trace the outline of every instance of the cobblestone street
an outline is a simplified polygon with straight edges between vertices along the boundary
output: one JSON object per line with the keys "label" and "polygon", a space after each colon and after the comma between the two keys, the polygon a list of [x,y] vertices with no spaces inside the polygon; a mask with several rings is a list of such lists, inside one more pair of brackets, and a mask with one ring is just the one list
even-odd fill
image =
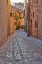
{"label": "cobblestone street", "polygon": [[27,37],[26,33],[22,30],[17,30],[19,31],[15,31],[13,35],[12,35],[8,38],[6,43],[0,48],[0,64],[42,64],[42,41],[39,40],[32,37]]}

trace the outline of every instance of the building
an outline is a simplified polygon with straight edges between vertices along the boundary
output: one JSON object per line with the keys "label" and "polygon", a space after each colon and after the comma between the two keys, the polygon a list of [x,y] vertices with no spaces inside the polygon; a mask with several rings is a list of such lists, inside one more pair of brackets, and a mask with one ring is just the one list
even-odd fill
{"label": "building", "polygon": [[25,0],[24,3],[24,28],[27,33],[27,22],[28,20],[27,19],[28,15],[27,17],[28,13],[28,0]]}
{"label": "building", "polygon": [[19,9],[24,10],[24,3],[18,2],[20,3],[15,3],[15,7]]}
{"label": "building", "polygon": [[25,13],[26,18],[25,16],[26,19],[27,25],[27,35],[30,36],[37,37],[37,24],[38,20],[37,15],[38,3],[36,0],[28,0],[27,5],[26,7],[28,8],[24,8],[27,10],[27,17]]}
{"label": "building", "polygon": [[[11,10],[11,4],[10,0],[2,0],[4,1],[0,0],[0,46],[6,42],[8,36],[14,32],[14,27],[13,16],[13,12]],[[12,13],[11,15],[9,14]],[[11,16],[12,16],[12,17],[11,18]]]}
{"label": "building", "polygon": [[[27,10],[27,17],[24,18],[28,18],[26,19],[27,25],[27,35],[30,36],[37,38],[42,40],[42,1],[40,0],[28,0],[28,4],[24,3],[28,6],[25,6],[28,8],[24,8]],[[26,17],[26,14],[25,15]]]}
{"label": "building", "polygon": [[11,1],[9,0],[7,1],[8,7],[8,35],[12,34],[13,32],[14,34],[14,21],[13,16],[13,12],[11,8]]}
{"label": "building", "polygon": [[42,0],[38,0],[38,38],[42,40]]}
{"label": "building", "polygon": [[0,46],[5,43],[5,42],[7,39],[8,31],[8,27],[7,29],[8,25],[8,21],[7,8],[7,0],[0,0]]}
{"label": "building", "polygon": [[20,17],[23,17],[21,18],[20,19],[21,27],[25,28],[24,27],[24,11],[21,11],[20,13]]}
{"label": "building", "polygon": [[21,23],[21,27],[25,26],[24,25],[24,10],[14,7],[16,6],[11,6],[12,8],[13,13],[14,11],[14,17],[22,17],[17,19],[19,20],[16,20],[16,18],[14,18],[14,28],[15,30],[18,23],[19,21]]}
{"label": "building", "polygon": [[30,32],[29,30],[30,34],[29,32],[30,36],[36,37],[37,39],[38,34],[37,36],[37,32],[38,26],[37,28],[38,19],[37,15],[38,3],[36,0],[32,0],[31,2],[30,0],[30,29],[29,27]]}

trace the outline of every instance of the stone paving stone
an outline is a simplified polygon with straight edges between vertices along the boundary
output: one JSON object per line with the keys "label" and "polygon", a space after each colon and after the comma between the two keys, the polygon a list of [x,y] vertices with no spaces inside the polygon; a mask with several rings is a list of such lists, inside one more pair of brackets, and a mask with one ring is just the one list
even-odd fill
{"label": "stone paving stone", "polygon": [[41,64],[41,62],[39,61],[37,61],[33,64]]}
{"label": "stone paving stone", "polygon": [[[5,45],[3,45],[3,47],[0,48],[0,64],[42,64],[42,48],[39,46],[39,44],[42,46],[42,44],[40,43],[38,44],[38,40],[35,39],[31,37],[29,38],[29,37],[27,37],[26,33],[23,31],[22,30],[19,30],[19,31],[15,31],[14,34],[9,37]],[[37,45],[36,45],[37,42]],[[27,40],[26,39],[27,39]],[[35,41],[35,42],[34,41]],[[39,41],[40,42],[40,41]],[[34,43],[33,42],[34,42]]]}
{"label": "stone paving stone", "polygon": [[14,64],[11,62],[6,62],[3,64]]}
{"label": "stone paving stone", "polygon": [[34,57],[41,57],[42,59],[42,54],[40,53],[36,53],[38,52],[34,53]]}
{"label": "stone paving stone", "polygon": [[42,62],[40,63],[42,64]]}
{"label": "stone paving stone", "polygon": [[1,64],[2,60],[2,57],[0,57],[0,64]]}
{"label": "stone paving stone", "polygon": [[24,64],[36,64],[33,62],[27,62]]}

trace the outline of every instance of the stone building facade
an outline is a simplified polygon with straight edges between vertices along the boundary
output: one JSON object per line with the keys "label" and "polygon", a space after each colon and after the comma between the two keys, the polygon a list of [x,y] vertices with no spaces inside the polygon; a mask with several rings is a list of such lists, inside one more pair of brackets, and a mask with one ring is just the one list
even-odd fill
{"label": "stone building facade", "polygon": [[32,0],[31,2],[30,0],[30,36],[37,37],[37,31],[38,27],[37,26],[38,20],[37,15],[38,3],[36,0]]}
{"label": "stone building facade", "polygon": [[[34,37],[42,40],[42,1],[40,0],[28,0],[28,3],[27,8],[28,6],[27,11],[27,17],[24,18],[27,18],[28,23],[27,24],[27,32],[28,36],[33,36]],[[25,9],[26,9],[26,8],[25,7]],[[25,15],[26,17],[26,14]]]}
{"label": "stone building facade", "polygon": [[12,35],[10,34],[14,33],[14,24],[13,13],[11,6],[11,0],[7,0],[8,8],[8,35]]}
{"label": "stone building facade", "polygon": [[27,23],[28,19],[27,21],[27,17],[28,13],[27,15],[28,11],[28,8],[27,10],[28,6],[28,0],[25,0],[24,3],[24,28],[26,32],[27,30]]}
{"label": "stone building facade", "polygon": [[[37,38],[41,40],[42,40],[42,1],[40,0],[33,0],[30,4],[30,36],[36,37]],[[31,4],[33,2],[32,6],[31,8]]]}
{"label": "stone building facade", "polygon": [[15,7],[18,9],[24,10],[24,3],[18,2],[20,3],[15,3]]}
{"label": "stone building facade", "polygon": [[20,17],[23,17],[20,19],[21,27],[24,27],[24,11],[21,11],[20,13]]}
{"label": "stone building facade", "polygon": [[[18,8],[14,7],[16,6],[11,6],[12,8],[12,10],[14,14],[14,30],[16,29],[18,23],[22,24],[21,25],[21,27],[24,27],[24,10],[22,10]],[[18,22],[17,19],[15,17],[20,17],[22,18],[18,18]]]}
{"label": "stone building facade", "polygon": [[8,25],[8,21],[7,8],[7,0],[0,0],[0,47],[3,43],[4,45],[5,40],[6,41],[8,33],[8,27],[7,29]]}
{"label": "stone building facade", "polygon": [[27,5],[25,9],[27,10],[26,13],[28,13],[24,15],[26,16],[25,19],[26,17],[27,27],[27,35],[30,36],[37,37],[37,21],[38,23],[37,19],[38,21],[37,14],[38,4],[39,3],[35,1],[37,0],[28,0],[28,3],[26,3]]}
{"label": "stone building facade", "polygon": [[42,40],[42,0],[38,0],[38,38]]}

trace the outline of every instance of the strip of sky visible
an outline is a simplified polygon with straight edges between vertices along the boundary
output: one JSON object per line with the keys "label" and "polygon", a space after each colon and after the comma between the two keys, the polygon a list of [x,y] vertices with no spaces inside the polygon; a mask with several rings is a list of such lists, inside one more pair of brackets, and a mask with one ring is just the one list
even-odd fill
{"label": "strip of sky visible", "polygon": [[11,0],[11,4],[14,5],[16,4],[14,3],[20,3],[18,2],[24,3],[24,0]]}

